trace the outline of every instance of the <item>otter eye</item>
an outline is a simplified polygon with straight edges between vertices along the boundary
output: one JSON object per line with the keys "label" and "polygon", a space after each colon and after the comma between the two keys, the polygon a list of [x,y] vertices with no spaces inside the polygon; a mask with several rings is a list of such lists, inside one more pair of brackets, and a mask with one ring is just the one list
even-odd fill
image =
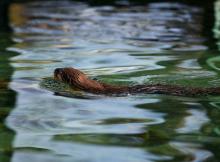
{"label": "otter eye", "polygon": [[56,74],[62,73],[62,69],[60,68],[56,68],[55,71]]}

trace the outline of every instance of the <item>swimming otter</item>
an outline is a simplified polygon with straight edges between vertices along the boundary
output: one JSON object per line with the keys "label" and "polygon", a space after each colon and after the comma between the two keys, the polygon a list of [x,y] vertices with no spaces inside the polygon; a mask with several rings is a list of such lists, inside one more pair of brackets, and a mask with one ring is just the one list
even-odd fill
{"label": "swimming otter", "polygon": [[54,79],[64,82],[70,85],[71,87],[88,92],[98,94],[104,94],[108,95],[119,94],[134,94],[138,93],[157,94],[163,94],[181,96],[187,96],[206,95],[220,95],[220,87],[212,88],[193,88],[180,86],[172,85],[154,84],[156,85],[145,85],[125,86],[121,86],[111,85],[94,80],[91,79],[87,77],[84,73],[79,70],[69,67],[65,68],[58,68],[54,70]]}

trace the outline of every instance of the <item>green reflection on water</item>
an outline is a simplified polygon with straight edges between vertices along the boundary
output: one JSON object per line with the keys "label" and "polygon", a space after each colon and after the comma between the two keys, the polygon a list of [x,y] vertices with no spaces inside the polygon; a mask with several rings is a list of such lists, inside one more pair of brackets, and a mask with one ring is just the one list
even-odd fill
{"label": "green reflection on water", "polygon": [[6,125],[5,124],[5,120],[14,106],[15,104],[16,97],[16,93],[8,87],[10,82],[12,73],[13,73],[13,69],[10,65],[10,63],[9,59],[17,54],[13,52],[9,52],[5,49],[13,43],[10,40],[10,35],[8,34],[0,34],[0,161],[9,162],[13,152],[13,148],[12,144],[14,136],[14,131],[8,129]]}

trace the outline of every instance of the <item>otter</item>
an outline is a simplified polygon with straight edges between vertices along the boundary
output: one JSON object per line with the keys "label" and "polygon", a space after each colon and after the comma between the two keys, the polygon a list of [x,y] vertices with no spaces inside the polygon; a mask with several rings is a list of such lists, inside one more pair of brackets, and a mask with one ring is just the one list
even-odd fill
{"label": "otter", "polygon": [[120,86],[107,84],[96,80],[91,79],[85,74],[79,70],[71,67],[68,67],[64,68],[58,68],[54,70],[54,79],[59,81],[64,82],[71,86],[73,88],[81,90],[87,92],[97,94],[115,95],[126,94],[135,94],[139,93],[154,94],[163,94],[167,95],[184,96],[188,96],[209,95],[220,95],[220,87],[206,88],[200,88],[186,87],[174,85],[157,84],[147,85],[148,84],[129,86]]}

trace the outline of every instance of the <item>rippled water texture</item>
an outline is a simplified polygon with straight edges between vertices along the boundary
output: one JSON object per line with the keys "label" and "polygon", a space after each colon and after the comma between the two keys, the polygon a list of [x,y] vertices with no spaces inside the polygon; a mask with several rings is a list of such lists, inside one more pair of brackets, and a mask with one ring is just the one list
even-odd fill
{"label": "rippled water texture", "polygon": [[207,42],[208,38],[204,36],[203,20],[203,8],[176,3],[151,3],[145,6],[125,6],[113,7],[109,6],[91,7],[82,3],[67,1],[36,2],[24,4],[14,4],[12,8],[16,14],[12,15],[12,23],[14,31],[13,40],[17,43],[12,46],[8,47],[8,51],[16,52],[20,55],[15,56],[10,59],[11,66],[15,68],[9,87],[17,94],[13,109],[6,121],[7,126],[16,132],[12,143],[13,150],[11,160],[15,162],[38,162],[59,161],[71,162],[75,161],[102,162],[133,162],[168,161],[173,162],[188,161],[219,161],[220,131],[219,125],[220,107],[219,96],[198,98],[182,97],[159,95],[139,95],[118,97],[96,96],[82,93],[79,97],[64,97],[42,88],[39,85],[43,78],[52,76],[54,68],[70,66],[80,69],[89,75],[106,82],[118,84],[134,84],[155,83],[178,84],[186,86],[218,86],[220,81],[219,76],[219,60],[217,51],[208,49]]}

